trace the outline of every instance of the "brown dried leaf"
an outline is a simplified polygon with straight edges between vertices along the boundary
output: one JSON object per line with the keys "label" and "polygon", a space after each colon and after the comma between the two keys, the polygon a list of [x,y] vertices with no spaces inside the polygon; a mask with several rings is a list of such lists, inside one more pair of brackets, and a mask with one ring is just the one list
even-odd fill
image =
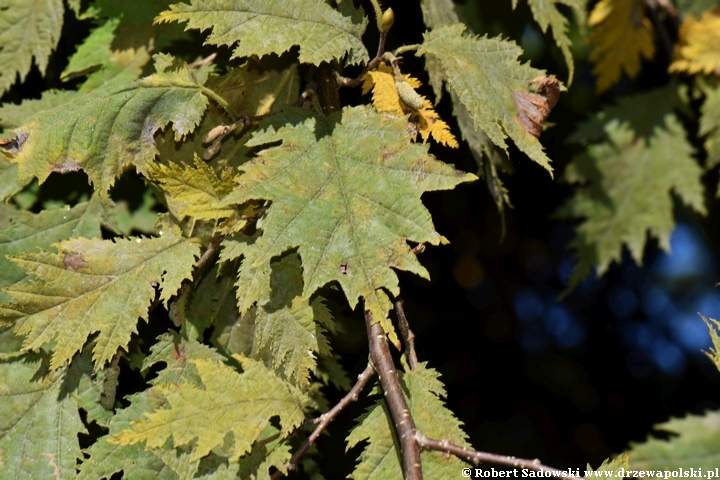
{"label": "brown dried leaf", "polygon": [[511,92],[518,111],[516,119],[525,130],[525,131],[538,138],[542,130],[542,124],[559,99],[559,82],[555,77],[539,76],[530,81],[528,85],[537,84],[536,93],[531,93],[518,90]]}

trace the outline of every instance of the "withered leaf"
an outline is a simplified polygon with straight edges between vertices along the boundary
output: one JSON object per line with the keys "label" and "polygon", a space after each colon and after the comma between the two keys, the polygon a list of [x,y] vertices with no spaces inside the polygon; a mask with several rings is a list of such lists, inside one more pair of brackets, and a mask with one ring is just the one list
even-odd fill
{"label": "withered leaf", "polygon": [[516,118],[525,131],[538,138],[542,130],[542,123],[546,119],[550,112],[557,102],[559,97],[559,82],[555,77],[539,76],[530,80],[529,85],[537,84],[536,93],[514,90],[512,94],[514,100],[518,111]]}

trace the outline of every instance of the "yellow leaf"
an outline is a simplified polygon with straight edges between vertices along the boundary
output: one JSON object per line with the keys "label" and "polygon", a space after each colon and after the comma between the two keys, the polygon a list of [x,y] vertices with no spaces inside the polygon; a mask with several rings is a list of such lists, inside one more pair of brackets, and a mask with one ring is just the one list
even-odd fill
{"label": "yellow leaf", "polygon": [[649,20],[645,15],[645,3],[638,0],[601,0],[594,8],[590,15],[588,23],[593,29],[589,41],[596,46],[589,58],[595,65],[593,71],[597,77],[597,83],[596,87],[599,93],[606,90],[618,81],[623,72],[633,79],[640,72],[641,58],[650,59],[654,56],[655,50],[652,26]]}
{"label": "yellow leaf", "polygon": [[[433,110],[431,102],[424,97],[425,105],[421,110],[415,111],[409,108],[402,102],[398,93],[392,68],[383,63],[375,70],[367,72],[363,77],[363,95],[373,91],[373,104],[378,112],[389,112],[401,115],[411,114],[410,121],[416,124],[418,131],[425,144],[431,135],[435,141],[452,148],[457,148],[458,144],[447,123],[440,119],[439,115]],[[413,88],[417,89],[422,85],[420,81],[408,75],[403,75],[404,80]]]}
{"label": "yellow leaf", "polygon": [[720,74],[720,23],[720,17],[712,11],[706,11],[699,21],[691,14],[686,17],[679,30],[679,46],[676,53],[676,60],[670,65],[669,72],[686,72],[692,74],[700,73],[709,74]]}

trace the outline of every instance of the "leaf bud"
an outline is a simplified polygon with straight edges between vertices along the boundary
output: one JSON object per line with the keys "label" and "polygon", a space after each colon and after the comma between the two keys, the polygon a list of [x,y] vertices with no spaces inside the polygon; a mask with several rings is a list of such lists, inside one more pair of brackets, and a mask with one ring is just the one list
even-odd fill
{"label": "leaf bud", "polygon": [[381,19],[380,28],[382,32],[388,32],[393,25],[394,21],[394,13],[392,8],[388,8],[388,9],[384,11]]}

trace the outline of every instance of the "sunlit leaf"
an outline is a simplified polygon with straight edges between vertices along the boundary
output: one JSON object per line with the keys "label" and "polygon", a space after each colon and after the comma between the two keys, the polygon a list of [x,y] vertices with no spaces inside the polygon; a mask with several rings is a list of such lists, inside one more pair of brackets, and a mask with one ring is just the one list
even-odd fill
{"label": "sunlit leaf", "polygon": [[691,74],[703,73],[707,75],[714,74],[720,74],[720,16],[714,11],[710,10],[705,12],[699,20],[692,14],[685,17],[679,31],[679,43],[675,59],[669,68],[669,72],[685,72]]}
{"label": "sunlit leaf", "polygon": [[409,143],[405,118],[379,114],[369,107],[346,108],[327,118],[316,117],[304,110],[293,110],[290,115],[273,117],[271,127],[253,137],[250,145],[261,145],[281,141],[280,145],[265,149],[256,159],[242,166],[245,173],[239,177],[239,186],[225,200],[229,203],[241,203],[251,199],[267,199],[273,202],[262,225],[263,235],[253,244],[245,247],[246,256],[241,267],[238,282],[239,307],[243,312],[270,293],[269,259],[297,246],[303,265],[304,297],[308,297],[320,287],[333,280],[339,282],[353,308],[363,296],[366,306],[388,331],[392,331],[391,323],[384,321],[391,304],[383,289],[398,294],[398,279],[392,267],[427,276],[425,268],[420,265],[407,242],[438,244],[445,239],[434,230],[431,219],[419,198],[423,191],[448,189],[462,182],[473,180],[475,176],[458,172],[427,154],[427,147]]}
{"label": "sunlit leaf", "polygon": [[462,34],[466,27],[461,24],[449,24],[426,33],[417,55],[430,55],[440,63],[445,73],[447,83],[454,90],[463,106],[467,109],[476,127],[483,130],[494,143],[503,149],[507,150],[505,139],[509,136],[521,150],[533,160],[551,172],[550,162],[537,138],[527,133],[516,119],[518,112],[513,96],[514,91],[527,91],[529,81],[543,74],[543,72],[518,63],[517,58],[523,51],[513,42],[497,38],[477,37]]}
{"label": "sunlit leaf", "polygon": [[348,63],[355,64],[369,60],[361,38],[367,24],[367,19],[355,24],[352,18],[344,16],[322,0],[296,0],[290,4],[281,0],[252,0],[230,3],[219,0],[191,0],[190,4],[176,3],[157,17],[156,22],[188,22],[188,29],[212,30],[205,43],[230,46],[239,43],[233,52],[233,57],[261,56],[273,53],[280,54],[296,45],[300,45],[299,62],[319,65],[322,61],[341,60],[349,53]]}
{"label": "sunlit leaf", "polygon": [[141,238],[112,241],[81,239],[73,239],[56,244],[57,252],[45,251],[26,253],[13,257],[14,262],[27,271],[30,277],[7,288],[6,292],[15,299],[15,303],[4,305],[0,312],[0,320],[16,324],[15,332],[26,337],[23,348],[27,350],[36,349],[54,339],[57,341],[51,361],[51,369],[59,368],[81,349],[89,335],[98,332],[93,350],[93,359],[97,368],[112,358],[119,347],[126,347],[140,317],[147,318],[148,308],[156,293],[153,283],[158,284],[162,290],[160,298],[166,302],[175,294],[183,280],[191,275],[193,265],[200,249],[197,243],[168,234],[160,238]]}

